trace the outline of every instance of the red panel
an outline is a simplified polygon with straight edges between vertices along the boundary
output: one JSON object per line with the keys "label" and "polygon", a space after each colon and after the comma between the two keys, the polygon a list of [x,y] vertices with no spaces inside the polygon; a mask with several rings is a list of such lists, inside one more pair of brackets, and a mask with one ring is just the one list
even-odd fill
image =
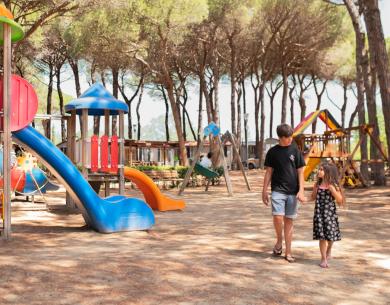
{"label": "red panel", "polygon": [[[35,116],[38,108],[38,99],[33,86],[24,79],[16,75],[12,75],[11,105],[11,112],[10,125],[11,131],[19,130],[25,127],[31,123]],[[3,112],[3,83],[1,78],[0,83],[0,108]],[[1,118],[0,123],[1,131],[3,128],[3,123]]]}
{"label": "red panel", "polygon": [[105,135],[101,137],[101,147],[100,151],[101,165],[101,170],[107,172],[108,170],[108,136]]}
{"label": "red panel", "polygon": [[117,172],[118,168],[118,137],[116,136],[112,136],[111,139],[111,172]]}
{"label": "red panel", "polygon": [[98,170],[98,137],[97,135],[93,135],[91,138],[91,172],[97,172]]}

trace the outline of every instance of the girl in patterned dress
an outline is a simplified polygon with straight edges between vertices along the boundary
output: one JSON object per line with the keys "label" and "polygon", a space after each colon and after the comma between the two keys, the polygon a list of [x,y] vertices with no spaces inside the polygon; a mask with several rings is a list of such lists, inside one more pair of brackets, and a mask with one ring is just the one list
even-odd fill
{"label": "girl in patterned dress", "polygon": [[312,197],[313,201],[315,198],[315,207],[313,221],[313,240],[319,240],[319,245],[321,256],[321,260],[320,267],[325,268],[329,267],[328,262],[331,256],[331,252],[334,240],[335,241],[341,240],[338,218],[335,200],[339,205],[343,205],[344,201],[344,197],[338,181],[338,168],[333,164],[327,163],[320,166],[317,177],[317,181],[313,188]]}

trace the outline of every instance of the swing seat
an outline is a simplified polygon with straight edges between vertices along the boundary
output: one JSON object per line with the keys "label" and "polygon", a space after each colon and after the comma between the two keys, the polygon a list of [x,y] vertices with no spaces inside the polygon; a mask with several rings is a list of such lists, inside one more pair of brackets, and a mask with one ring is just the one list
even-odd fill
{"label": "swing seat", "polygon": [[197,173],[207,178],[207,179],[211,179],[219,177],[219,174],[216,172],[212,170],[205,167],[204,167],[198,163],[196,163],[194,169],[196,172]]}

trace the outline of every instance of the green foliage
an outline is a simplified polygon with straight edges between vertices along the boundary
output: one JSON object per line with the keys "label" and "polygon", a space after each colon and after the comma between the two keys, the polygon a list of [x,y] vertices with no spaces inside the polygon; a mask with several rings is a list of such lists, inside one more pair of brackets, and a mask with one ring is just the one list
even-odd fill
{"label": "green foliage", "polygon": [[[184,166],[157,166],[142,165],[138,165],[134,166],[130,166],[140,171],[157,171],[176,170],[178,174],[178,177],[183,179],[185,176],[189,168],[190,167]],[[193,171],[192,176],[196,176],[196,173],[194,172]]]}

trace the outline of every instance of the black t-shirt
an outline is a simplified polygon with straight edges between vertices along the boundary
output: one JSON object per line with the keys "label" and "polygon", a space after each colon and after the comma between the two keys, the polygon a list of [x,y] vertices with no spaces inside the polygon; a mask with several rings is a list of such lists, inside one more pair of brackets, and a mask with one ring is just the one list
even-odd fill
{"label": "black t-shirt", "polygon": [[290,144],[292,145],[287,146],[283,146],[277,145],[273,147],[267,152],[264,165],[267,167],[273,168],[273,171],[271,181],[271,187],[272,191],[274,191],[286,194],[293,195],[297,194],[299,190],[299,181],[298,176],[297,169],[305,166],[305,162],[302,153],[298,149],[295,143]]}

